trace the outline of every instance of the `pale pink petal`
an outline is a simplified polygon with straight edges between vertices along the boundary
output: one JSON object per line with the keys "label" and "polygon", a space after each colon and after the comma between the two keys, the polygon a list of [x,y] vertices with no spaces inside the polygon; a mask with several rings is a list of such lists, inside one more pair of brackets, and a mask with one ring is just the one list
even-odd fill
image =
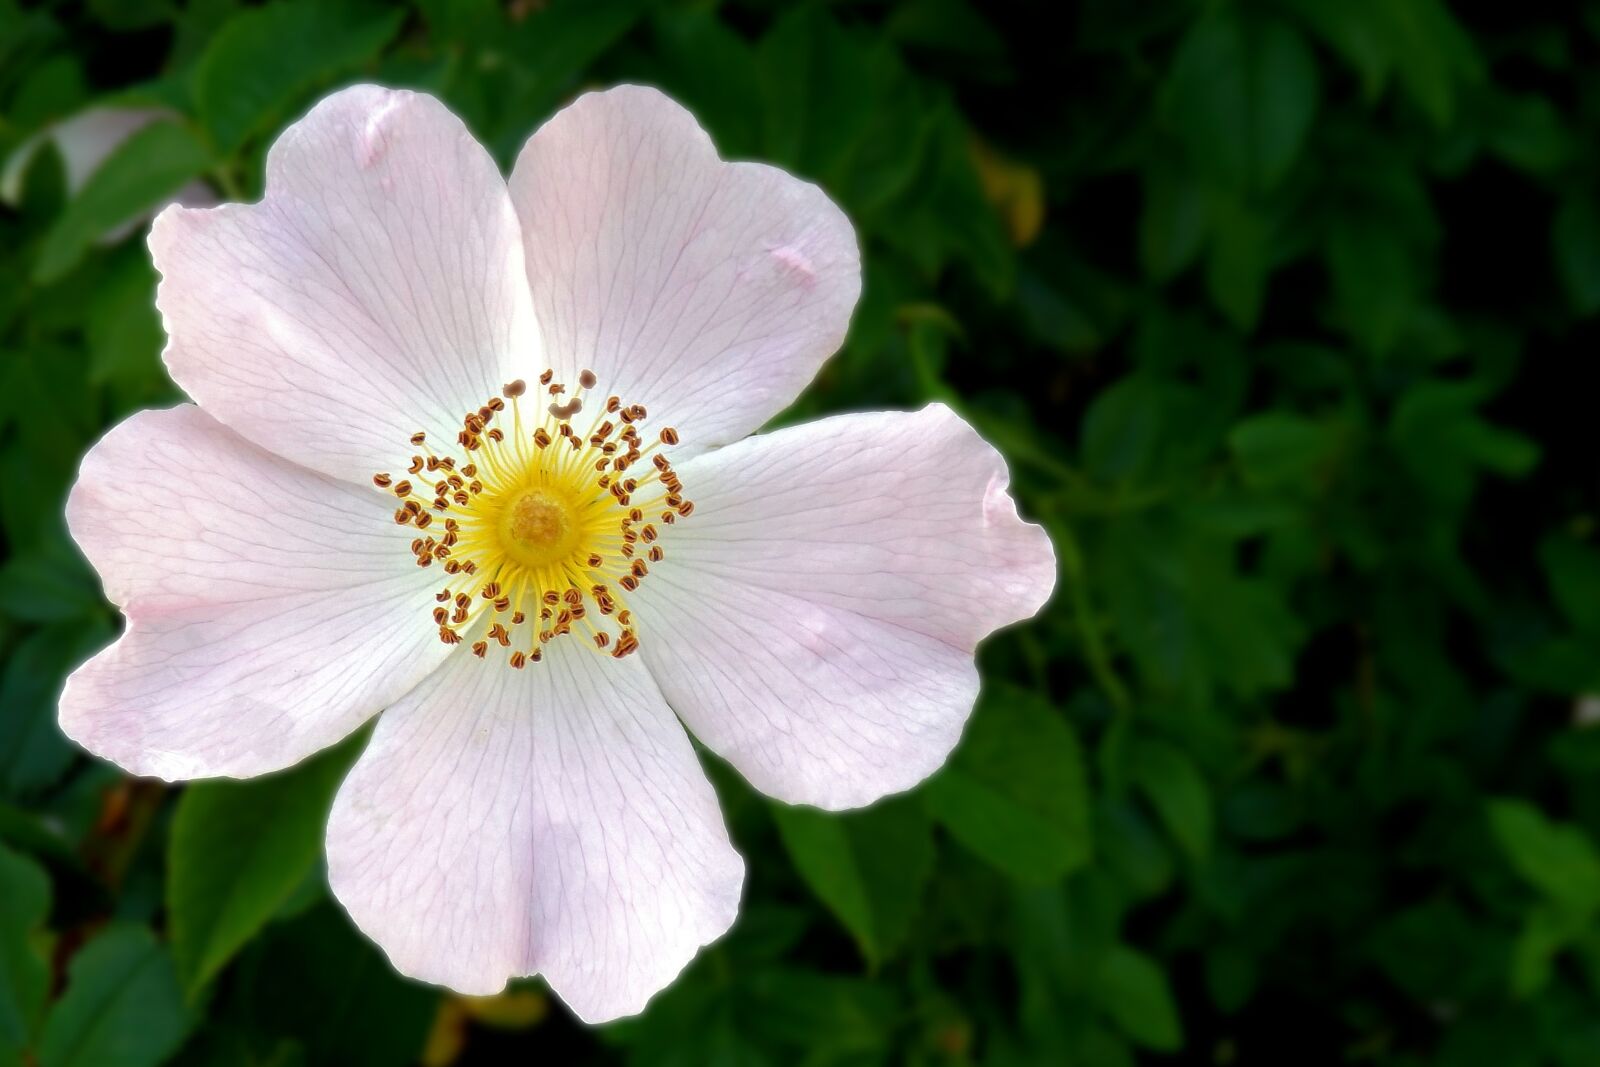
{"label": "pale pink petal", "polygon": [[425,95],[360,86],[331,95],[282,135],[269,154],[264,201],[205,210],[168,208],[155,222],[149,243],[162,279],[157,298],[171,340],[164,356],[173,378],[214,417],[271,451],[335,476],[359,481],[407,462],[410,436],[420,429],[449,445],[465,413],[476,409],[509,379],[532,372],[537,345],[516,217],[503,180],[490,156],[440,103]]}
{"label": "pale pink petal", "polygon": [[438,574],[416,566],[407,546],[415,531],[392,522],[392,498],[306,471],[257,448],[192,405],[135,415],[109,432],[86,456],[66,509],[71,533],[102,578],[106,594],[127,616],[125,635],[70,676],[59,707],[62,730],[86,748],[134,773],[173,780],[207,776],[247,776],[286,767],[343,737],[418,682],[445,654],[430,617]]}
{"label": "pale pink petal", "polygon": [[643,656],[669,701],[700,740],[732,763],[756,787],[781,800],[833,809],[858,806],[912,786],[939,767],[958,740],[979,688],[972,657],[977,643],[994,629],[1033,615],[1051,594],[1056,568],[1045,532],[1018,519],[1002,458],[951,410],[936,404],[920,412],[847,415],[755,437],[685,463],[678,469],[695,510],[663,536],[666,553],[634,595]]}
{"label": "pale pink petal", "polygon": [[339,792],[328,827],[329,884],[354,919],[403,973],[471,994],[496,993],[510,977],[540,972],[579,1017],[594,1023],[637,1012],[736,917],[744,865],[730,844],[716,799],[684,732],[637,658],[613,660],[572,636],[547,645],[544,661],[513,671],[499,655],[480,661],[464,650],[381,717],[369,746]]}
{"label": "pale pink petal", "polygon": [[544,125],[524,147],[511,178],[512,195],[522,221],[529,276],[546,357],[569,382],[582,367],[597,372],[600,390],[646,406],[660,425],[675,425],[684,436],[683,455],[739,439],[789,405],[841,343],[860,290],[859,254],[851,224],[821,190],[768,165],[720,162],[711,141],[688,112],[655,90],[632,85],[583,96]]}

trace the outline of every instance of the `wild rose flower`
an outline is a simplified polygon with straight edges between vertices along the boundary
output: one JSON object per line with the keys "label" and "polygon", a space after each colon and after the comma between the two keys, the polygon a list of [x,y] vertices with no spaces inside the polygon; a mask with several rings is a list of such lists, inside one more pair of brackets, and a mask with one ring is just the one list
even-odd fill
{"label": "wild rose flower", "polygon": [[979,688],[973,648],[990,631],[1035,613],[1054,585],[1054,558],[1044,532],[1017,519],[1002,458],[947,408],[843,416],[746,437],[795,398],[842,339],[860,287],[857,245],[849,221],[818,189],[767,165],[722,162],[692,116],[654,90],[628,86],[580,98],[532,136],[508,183],[459,121],[431,97],[359,86],[327,98],[271,149],[262,203],[164,211],[151,232],[171,375],[198,404],[132,416],[90,451],[67,506],[70,529],[128,619],[124,636],[72,675],[61,702],[62,727],[84,746],[136,774],[172,779],[257,775],[290,766],[385,711],[337,797],[327,834],[329,876],[335,895],[403,973],[473,994],[497,991],[509,977],[541,972],[578,1015],[594,1022],[636,1012],[736,918],[744,870],[682,723],[764,792],[782,801],[843,810],[910,787],[938,768],[956,743]]}

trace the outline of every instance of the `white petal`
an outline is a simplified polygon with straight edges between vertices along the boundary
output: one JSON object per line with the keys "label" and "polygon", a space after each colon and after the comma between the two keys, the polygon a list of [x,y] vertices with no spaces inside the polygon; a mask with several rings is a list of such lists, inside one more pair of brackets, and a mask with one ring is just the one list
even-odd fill
{"label": "white petal", "polygon": [[1008,492],[1002,458],[950,410],[937,404],[917,413],[846,415],[749,439],[679,466],[694,511],[662,539],[667,554],[633,596],[640,622],[641,652],[674,708],[699,738],[765,792],[782,800],[834,809],[858,806],[912,786],[939,767],[958,739],[978,690],[973,651],[986,633],[1034,614],[1052,592],[1055,570],[1052,548],[1041,528],[1020,521]]}
{"label": "white petal", "polygon": [[328,830],[329,884],[356,922],[405,974],[471,994],[496,993],[509,977],[541,972],[577,1015],[593,1023],[637,1012],[688,963],[700,946],[723,934],[736,916],[744,864],[729,842],[717,802],[687,737],[636,658],[613,661],[571,636],[550,643],[544,660],[515,672],[499,654],[481,662],[464,651],[381,717],[372,740],[338,794]]}
{"label": "white petal", "polygon": [[86,456],[66,509],[72,535],[101,576],[107,596],[126,612],[127,632],[70,677],[61,701],[61,728],[84,747],[134,773],[173,780],[207,776],[246,776],[279,769],[337,741],[420,680],[445,654],[430,617],[438,573],[416,567],[407,547],[414,530],[392,523],[392,500],[293,466],[254,446],[191,405],[137,414],[109,432]]}
{"label": "white petal", "polygon": [[476,409],[508,380],[533,369],[537,344],[514,209],[495,163],[455,116],[427,95],[360,86],[331,95],[282,135],[267,157],[267,193],[262,203],[201,210],[170,208],[156,220],[149,243],[162,279],[157,298],[171,340],[164,357],[175,381],[214,416],[265,448],[337,477],[364,482],[373,472],[405,465],[417,429],[451,443],[466,412]]}
{"label": "white petal", "polygon": [[709,139],[689,113],[652,88],[623,86],[583,96],[543,126],[523,148],[511,179],[512,196],[522,220],[528,269],[546,358],[569,380],[582,367],[597,372],[602,393],[617,393],[682,431],[684,455],[743,437],[789,404],[841,343],[860,290],[859,253],[849,220],[819,189],[768,165],[720,162]]}

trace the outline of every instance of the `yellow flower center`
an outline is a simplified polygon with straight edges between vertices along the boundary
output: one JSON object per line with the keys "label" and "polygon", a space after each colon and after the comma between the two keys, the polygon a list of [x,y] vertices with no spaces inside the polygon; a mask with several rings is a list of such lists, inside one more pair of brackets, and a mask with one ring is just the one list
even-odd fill
{"label": "yellow flower center", "polygon": [[[410,439],[422,452],[412,456],[407,479],[380,472],[373,483],[400,499],[394,522],[419,530],[410,547],[418,567],[440,566],[448,580],[434,598],[433,621],[443,642],[456,645],[471,633],[473,654],[484,659],[492,646],[508,650],[508,662],[516,669],[541,658],[543,644],[576,630],[586,633],[597,648],[620,658],[636,650],[639,644],[626,598],[665,556],[659,530],[694,510],[662,449],[679,443],[675,429],[663,428],[647,446],[639,430],[648,412],[611,395],[579,433],[572,420],[585,410],[584,395],[596,385],[595,375],[585,370],[571,398],[548,370],[539,379],[551,399],[536,425],[522,413],[526,384],[517,380],[464,419],[457,440],[468,462],[433,452],[423,431]],[[511,430],[499,428],[508,400]]]}

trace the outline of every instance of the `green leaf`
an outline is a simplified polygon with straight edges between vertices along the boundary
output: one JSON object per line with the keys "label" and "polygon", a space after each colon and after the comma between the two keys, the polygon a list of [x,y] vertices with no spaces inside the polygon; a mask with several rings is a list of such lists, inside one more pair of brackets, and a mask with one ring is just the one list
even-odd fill
{"label": "green leaf", "polygon": [[1600,549],[1561,532],[1546,537],[1540,546],[1539,555],[1551,594],[1570,624],[1576,629],[1587,634],[1600,636]]}
{"label": "green leaf", "polygon": [[1394,348],[1415,309],[1420,286],[1414,253],[1391,223],[1361,219],[1343,219],[1331,228],[1326,253],[1339,323],[1363,348],[1376,355],[1385,355]]}
{"label": "green leaf", "polygon": [[1229,434],[1229,445],[1245,482],[1255,488],[1276,488],[1302,486],[1314,479],[1338,448],[1339,435],[1335,427],[1286,411],[1274,411],[1254,416],[1237,424]]}
{"label": "green leaf", "polygon": [[1053,881],[1086,862],[1091,854],[1091,828],[1088,792],[1081,751],[1071,727],[1058,710],[1028,692],[1007,687],[985,695],[950,763],[929,783],[925,795],[930,813],[963,845],[1017,881]]}
{"label": "green leaf", "polygon": [[1139,241],[1141,263],[1147,275],[1157,281],[1168,281],[1189,267],[1196,259],[1207,231],[1209,213],[1204,189],[1183,172],[1161,161],[1147,170],[1144,181],[1143,209],[1140,216]]}
{"label": "green leaf", "polygon": [[1590,914],[1600,909],[1600,856],[1591,840],[1578,827],[1549,821],[1541,811],[1525,801],[1506,798],[1489,801],[1487,807],[1490,829],[1513,868],[1526,882],[1552,900],[1577,913]]}
{"label": "green leaf", "polygon": [[875,964],[888,958],[906,938],[933,865],[934,851],[930,824],[920,802],[913,798],[893,798],[864,811],[833,815],[806,808],[774,806],[773,813],[783,842],[798,873],[855,938],[864,956]]}
{"label": "green leaf", "polygon": [[1140,1046],[1162,1052],[1178,1051],[1183,1045],[1183,1031],[1178,1011],[1166,978],[1158,965],[1144,954],[1125,946],[1115,946],[1104,956],[1092,989],[1099,1005],[1126,1036]]}
{"label": "green leaf", "polygon": [[1214,820],[1210,789],[1192,760],[1181,750],[1167,742],[1151,738],[1139,738],[1131,748],[1128,771],[1129,779],[1149,802],[1175,841],[1189,858],[1198,862],[1210,853]]}
{"label": "green leaf", "polygon": [[104,620],[58,624],[39,629],[18,644],[0,677],[0,737],[0,785],[11,794],[29,794],[49,787],[67,770],[77,750],[61,732],[57,720],[58,702],[67,673],[110,639],[112,630]]}
{"label": "green leaf", "polygon": [[1219,178],[1239,191],[1266,191],[1280,182],[1299,156],[1319,104],[1320,84],[1316,62],[1301,33],[1286,22],[1256,14],[1250,8],[1221,6],[1197,22],[1179,48],[1162,95],[1162,111],[1175,135],[1187,142],[1194,163],[1214,170]]}
{"label": "green leaf", "polygon": [[108,927],[75,956],[69,968],[65,993],[47,1017],[37,1054],[39,1067],[155,1067],[178,1048],[191,1024],[170,958],[146,927],[118,922]]}
{"label": "green leaf", "polygon": [[33,270],[34,281],[46,284],[60,279],[75,265],[87,249],[102,236],[153,211],[210,166],[210,155],[203,142],[187,127],[175,121],[158,121],[136,132],[109,155],[72,200],[46,236]]}
{"label": "green leaf", "polygon": [[355,931],[346,915],[336,905],[324,904],[303,916],[277,926],[250,951],[237,969],[233,997],[241,1011],[261,1032],[293,1038],[303,1050],[306,1067],[410,1067],[418,1061],[440,998],[436,989],[399,977],[377,948]]}
{"label": "green leaf", "polygon": [[329,83],[344,72],[374,58],[398,30],[405,17],[404,11],[301,0],[283,0],[236,15],[213,37],[193,67],[191,89],[199,119],[221,155],[230,156],[252,137],[266,132],[282,122],[310,91]]}
{"label": "green leaf", "polygon": [[1210,297],[1235,326],[1243,331],[1252,330],[1259,319],[1273,265],[1273,221],[1258,208],[1228,196],[1212,197],[1210,205],[1210,238],[1205,266],[1205,279]]}
{"label": "green leaf", "polygon": [[327,815],[339,784],[362,745],[360,735],[290,770],[270,776],[243,781],[219,780],[192,784],[179,801],[172,828],[167,899],[176,962],[191,999],[278,910],[313,869],[321,855]]}
{"label": "green leaf", "polygon": [[1581,315],[1591,315],[1600,310],[1600,206],[1592,190],[1586,188],[1565,197],[1552,223],[1551,240],[1557,269],[1574,311]]}
{"label": "green leaf", "polygon": [[35,861],[0,844],[0,1064],[21,1064],[38,1031],[50,985],[50,968],[41,948],[42,928],[50,909],[50,884],[47,874]]}

